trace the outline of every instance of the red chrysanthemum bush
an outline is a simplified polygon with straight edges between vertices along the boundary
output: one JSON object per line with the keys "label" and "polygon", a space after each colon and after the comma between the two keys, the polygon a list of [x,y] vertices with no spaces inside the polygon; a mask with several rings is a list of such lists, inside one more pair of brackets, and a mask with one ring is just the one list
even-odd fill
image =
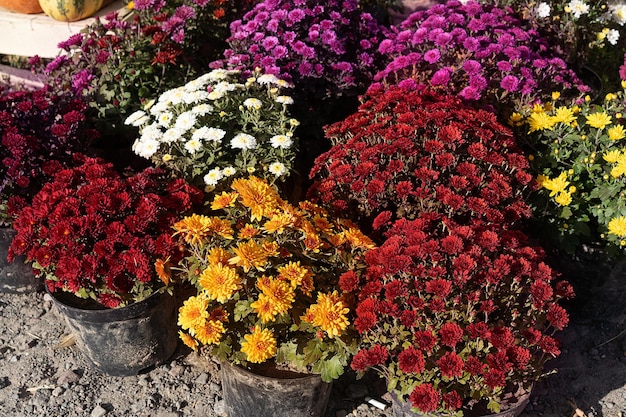
{"label": "red chrysanthemum bush", "polygon": [[545,263],[542,249],[532,246],[522,232],[493,227],[479,221],[461,226],[447,216],[426,212],[413,220],[401,219],[395,222],[386,234],[386,242],[366,254],[366,268],[359,274],[350,271],[342,276],[340,282],[344,291],[354,291],[358,300],[355,325],[362,338],[362,348],[353,359],[351,367],[360,372],[373,368],[386,378],[390,391],[423,413],[436,412],[438,416],[468,415],[482,403],[493,412],[498,412],[505,391],[520,383],[525,389],[541,376],[545,361],[560,354],[559,345],[553,334],[568,325],[568,315],[558,303],[561,299],[574,297],[572,287],[565,281],[554,282],[557,274]]}
{"label": "red chrysanthemum bush", "polygon": [[393,218],[411,218],[422,212],[436,212],[448,215],[460,221],[474,218],[494,224],[512,224],[530,216],[530,209],[523,199],[524,192],[532,184],[532,176],[527,172],[528,162],[517,146],[510,129],[498,123],[493,113],[464,106],[458,98],[425,91],[405,90],[399,87],[389,87],[372,92],[355,113],[342,121],[326,127],[325,134],[334,143],[331,149],[317,158],[309,176],[315,181],[309,191],[310,198],[358,221],[364,230],[377,229]]}
{"label": "red chrysanthemum bush", "polygon": [[9,262],[17,255],[25,255],[39,276],[43,277],[50,291],[62,290],[84,298],[91,298],[110,308],[122,306],[143,299],[168,283],[170,276],[169,265],[178,262],[182,257],[179,247],[171,235],[171,227],[185,211],[202,206],[203,193],[181,180],[168,180],[164,171],[150,168],[130,176],[121,176],[111,164],[99,159],[77,155],[77,167],[58,171],[53,180],[45,185],[15,219],[13,226],[17,232],[9,249]]}

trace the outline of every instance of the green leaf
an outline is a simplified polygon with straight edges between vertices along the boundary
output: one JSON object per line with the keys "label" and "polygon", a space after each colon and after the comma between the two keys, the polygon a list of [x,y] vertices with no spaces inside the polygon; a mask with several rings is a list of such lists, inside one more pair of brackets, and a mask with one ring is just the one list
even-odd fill
{"label": "green leaf", "polygon": [[253,300],[242,300],[238,302],[237,302],[234,309],[234,317],[235,321],[240,321],[245,317],[250,314],[253,310],[250,306],[251,303],[252,305]]}
{"label": "green leaf", "polygon": [[490,399],[488,404],[487,406],[490,411],[494,413],[499,413],[500,411],[500,405],[496,400],[492,399]]}
{"label": "green leaf", "polygon": [[323,381],[328,382],[338,378],[343,373],[344,369],[344,365],[341,361],[337,356],[333,356],[332,358],[318,362],[319,366],[315,366],[314,369],[318,368],[316,371],[320,373]]}

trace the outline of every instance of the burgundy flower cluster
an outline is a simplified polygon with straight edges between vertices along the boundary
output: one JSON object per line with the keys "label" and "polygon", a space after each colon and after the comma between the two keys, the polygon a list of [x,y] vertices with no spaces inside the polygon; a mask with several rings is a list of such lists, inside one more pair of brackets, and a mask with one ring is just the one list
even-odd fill
{"label": "burgundy flower cluster", "polygon": [[485,224],[479,221],[462,226],[445,215],[425,213],[413,220],[399,219],[387,233],[385,243],[366,254],[366,268],[363,274],[345,273],[339,281],[343,291],[354,291],[359,301],[355,325],[366,344],[354,357],[351,366],[355,371],[363,371],[371,367],[383,368],[389,384],[405,400],[424,413],[435,412],[442,416],[455,414],[473,398],[499,404],[506,384],[528,384],[538,379],[547,360],[560,355],[559,344],[552,334],[568,325],[568,315],[556,301],[573,297],[572,287],[565,281],[554,282],[556,274],[545,262],[542,249],[530,245],[524,233]]}
{"label": "burgundy flower cluster", "polygon": [[88,158],[80,155],[76,158],[81,164],[76,167],[59,171],[34,197],[31,204],[23,208],[13,225],[17,233],[9,249],[9,261],[17,255],[25,255],[52,292],[59,289],[73,293],[81,297],[92,297],[108,308],[125,305],[149,296],[155,289],[169,282],[169,263],[178,261],[182,255],[171,235],[171,227],[180,215],[191,209],[200,207],[203,197],[202,192],[179,179],[167,182],[164,171],[150,168],[131,176],[122,176],[114,170],[113,165],[96,158]]}
{"label": "burgundy flower cluster", "polygon": [[363,93],[376,72],[382,67],[377,47],[383,37],[383,29],[370,14],[361,11],[356,0],[331,0],[324,2],[309,0],[265,0],[257,5],[241,19],[231,23],[231,35],[227,40],[229,47],[224,53],[225,59],[211,64],[212,68],[226,67],[249,71],[259,66],[262,71],[293,83],[300,97],[308,95],[319,97]]}
{"label": "burgundy flower cluster", "polygon": [[[98,133],[87,128],[85,113],[87,106],[85,102],[69,95],[57,96],[47,88],[31,91],[4,91],[0,90],[0,172],[1,176],[0,187],[0,203],[9,203],[8,216],[16,213],[43,185],[50,175],[71,162],[73,153],[86,150],[91,140],[98,138]],[[0,213],[0,220],[5,217],[7,213]]]}
{"label": "burgundy flower cluster", "polygon": [[309,191],[309,197],[342,213],[348,212],[366,230],[382,228],[393,218],[411,218],[422,212],[439,212],[463,222],[478,220],[495,224],[511,224],[530,216],[530,209],[523,199],[523,191],[530,187],[532,181],[527,160],[518,148],[510,130],[498,122],[492,113],[462,105],[460,98],[424,91],[406,90],[396,85],[372,91],[357,112],[342,121],[326,127],[326,135],[333,143],[333,147],[317,158],[309,176],[315,181]]}
{"label": "burgundy flower cluster", "polygon": [[529,103],[539,98],[548,98],[554,90],[566,95],[568,91],[575,96],[590,90],[566,64],[564,60],[552,54],[546,41],[541,38],[536,31],[525,28],[522,22],[514,16],[510,9],[503,9],[490,5],[483,5],[475,1],[463,2],[453,0],[443,4],[438,4],[427,10],[414,13],[380,43],[379,50],[388,60],[388,66],[376,75],[374,80],[401,84],[414,88],[419,85],[427,85],[461,97],[465,101],[495,108],[505,121],[519,103]]}

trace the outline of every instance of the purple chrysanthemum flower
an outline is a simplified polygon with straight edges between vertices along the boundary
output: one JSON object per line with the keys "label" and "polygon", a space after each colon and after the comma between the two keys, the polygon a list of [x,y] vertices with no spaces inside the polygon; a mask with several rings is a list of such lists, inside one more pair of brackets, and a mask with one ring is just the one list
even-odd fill
{"label": "purple chrysanthemum flower", "polygon": [[424,55],[424,60],[431,64],[438,62],[441,56],[440,52],[436,49],[434,49],[427,51]]}
{"label": "purple chrysanthemum flower", "polygon": [[515,92],[518,90],[519,86],[519,80],[517,77],[510,75],[506,75],[502,80],[500,84],[500,86],[504,89],[509,92]]}

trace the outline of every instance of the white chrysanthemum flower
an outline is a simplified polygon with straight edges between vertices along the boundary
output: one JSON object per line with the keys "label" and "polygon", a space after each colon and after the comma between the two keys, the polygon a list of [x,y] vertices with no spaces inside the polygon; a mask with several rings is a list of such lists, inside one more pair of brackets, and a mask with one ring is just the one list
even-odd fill
{"label": "white chrysanthemum flower", "polygon": [[551,13],[551,9],[550,5],[544,2],[541,2],[537,7],[536,11],[538,16],[538,17],[543,18],[549,17]]}
{"label": "white chrysanthemum flower", "polygon": [[223,174],[221,170],[218,168],[214,168],[209,171],[203,178],[205,184],[211,186],[215,186],[218,182],[220,180],[223,178]]}
{"label": "white chrysanthemum flower", "polygon": [[293,142],[291,138],[286,135],[276,135],[270,138],[270,140],[271,146],[275,148],[280,148],[285,149],[289,148],[292,144]]}
{"label": "white chrysanthemum flower", "polygon": [[158,124],[166,128],[169,128],[171,124],[173,119],[173,115],[171,112],[167,111],[160,114],[159,115],[157,119]]}
{"label": "white chrysanthemum flower", "polygon": [[204,126],[195,131],[192,136],[192,138],[197,138],[200,140],[212,141],[217,143],[221,142],[226,133],[223,129],[216,128]]}
{"label": "white chrysanthemum flower", "polygon": [[265,85],[272,84],[277,85],[280,81],[275,75],[271,74],[264,74],[260,76],[259,76],[256,81],[260,84]]}
{"label": "white chrysanthemum flower", "polygon": [[285,166],[285,165],[279,162],[275,162],[271,164],[270,164],[268,170],[273,174],[278,177],[283,175],[288,172]]}
{"label": "white chrysanthemum flower", "polygon": [[136,154],[144,158],[150,159],[158,150],[160,145],[159,141],[148,139],[138,139],[133,143],[132,149]]}
{"label": "white chrysanthemum flower", "polygon": [[282,88],[292,88],[293,86],[292,84],[284,80],[280,79],[279,79],[277,83],[278,86]]}
{"label": "white chrysanthemum flower", "polygon": [[256,110],[260,110],[261,109],[263,104],[262,101],[256,98],[249,98],[245,100],[244,99],[243,105],[244,107],[249,108]]}
{"label": "white chrysanthemum flower", "polygon": [[583,14],[587,14],[589,11],[589,7],[584,1],[580,0],[571,0],[568,6],[569,6],[571,12],[577,20]]}
{"label": "white chrysanthemum flower", "polygon": [[175,92],[175,89],[171,89],[164,92],[159,96],[158,101],[159,103],[163,103],[167,104],[167,103],[171,102],[171,99]]}
{"label": "white chrysanthemum flower", "polygon": [[238,88],[240,88],[238,84],[236,84],[224,81],[222,81],[213,86],[213,90],[224,94],[228,92],[236,90]]}
{"label": "white chrysanthemum flower", "polygon": [[178,116],[174,125],[174,128],[179,129],[185,132],[189,130],[194,127],[197,120],[196,115],[190,111],[186,111]]}
{"label": "white chrysanthemum flower", "polygon": [[173,92],[169,101],[172,105],[177,105],[185,102],[186,98],[189,93],[182,87],[179,87],[171,91]]}
{"label": "white chrysanthemum flower", "polygon": [[209,104],[204,103],[194,106],[190,111],[198,116],[203,116],[212,112],[214,108],[214,107]]}
{"label": "white chrysanthemum flower", "polygon": [[160,140],[163,135],[163,133],[158,124],[154,123],[151,124],[143,128],[141,132],[141,138],[147,140],[147,139],[154,140]]}
{"label": "white chrysanthemum flower", "polygon": [[616,45],[618,40],[619,40],[620,34],[621,33],[617,30],[615,29],[610,29],[606,37],[607,41],[612,45]]}
{"label": "white chrysanthemum flower", "polygon": [[244,133],[238,133],[231,141],[231,147],[235,149],[252,149],[256,148],[257,142],[256,144],[256,139],[252,136],[248,134]]}
{"label": "white chrysanthemum flower", "polygon": [[186,83],[183,87],[186,91],[190,92],[194,92],[200,90],[205,86],[206,82],[200,79],[195,79]]}
{"label": "white chrysanthemum flower", "polygon": [[207,99],[212,100],[217,100],[223,97],[224,95],[224,93],[222,92],[214,90],[207,94]]}
{"label": "white chrysanthemum flower", "polygon": [[275,101],[282,104],[289,105],[293,104],[294,102],[293,98],[289,96],[283,96],[285,95],[276,97]]}
{"label": "white chrysanthemum flower", "polygon": [[189,92],[185,97],[183,101],[186,104],[192,104],[199,103],[205,101],[208,97],[209,93],[206,91],[195,91],[193,92]]}
{"label": "white chrysanthemum flower", "polygon": [[159,101],[149,109],[149,113],[154,116],[157,116],[164,112],[168,111],[169,109],[169,104],[165,102]]}
{"label": "white chrysanthemum flower", "polygon": [[147,115],[146,114],[143,110],[137,110],[130,115],[126,118],[124,123],[127,125],[140,126],[145,123],[148,119]]}
{"label": "white chrysanthemum flower", "polygon": [[165,143],[173,143],[177,141],[181,140],[182,136],[183,136],[184,132],[179,129],[175,128],[171,128],[164,132],[161,141]]}
{"label": "white chrysanthemum flower", "polygon": [[184,146],[187,151],[191,154],[193,154],[197,152],[201,149],[202,149],[202,141],[196,138],[193,138],[186,142]]}
{"label": "white chrysanthemum flower", "polygon": [[615,22],[622,26],[626,23],[626,4],[615,4],[617,5],[610,6],[613,18]]}
{"label": "white chrysanthemum flower", "polygon": [[236,168],[235,168],[231,166],[227,166],[229,167],[225,167],[222,171],[222,174],[226,177],[232,176],[233,175],[237,172]]}
{"label": "white chrysanthemum flower", "polygon": [[205,74],[198,78],[202,80],[212,81],[216,81],[223,80],[227,78],[228,78],[228,71],[223,69],[214,69],[214,70],[206,74]]}

